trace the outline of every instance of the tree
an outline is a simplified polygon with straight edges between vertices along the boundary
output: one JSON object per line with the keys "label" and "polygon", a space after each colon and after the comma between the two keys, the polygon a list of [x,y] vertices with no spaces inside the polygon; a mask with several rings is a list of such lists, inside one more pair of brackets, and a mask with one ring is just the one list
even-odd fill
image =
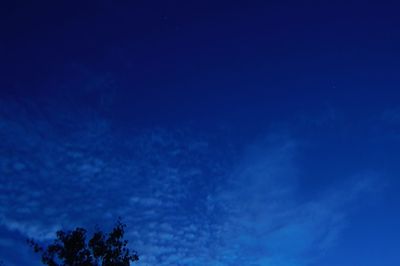
{"label": "tree", "polygon": [[38,244],[34,239],[27,239],[28,244],[32,247],[35,253],[40,253],[43,264],[50,266],[129,266],[131,262],[139,261],[139,257],[135,251],[131,252],[127,247],[128,241],[123,239],[126,225],[119,220],[110,233],[106,234],[97,229],[92,236],[87,242],[86,237],[87,230],[79,227],[72,231],[57,231],[56,238],[53,242],[45,248]]}

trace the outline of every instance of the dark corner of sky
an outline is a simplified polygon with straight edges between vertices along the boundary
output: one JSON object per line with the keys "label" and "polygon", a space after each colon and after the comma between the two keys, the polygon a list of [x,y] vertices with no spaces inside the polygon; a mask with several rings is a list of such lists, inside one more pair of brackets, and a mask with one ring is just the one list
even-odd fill
{"label": "dark corner of sky", "polygon": [[26,237],[45,242],[54,239],[56,230],[68,230],[80,226],[109,228],[120,216],[127,225],[126,234],[130,246],[139,253],[139,266],[169,265],[336,266],[394,266],[400,263],[400,178],[400,4],[395,1],[163,1],[159,0],[115,1],[108,0],[68,1],[40,1],[17,0],[0,2],[0,260],[7,266],[40,265],[40,260],[25,243]]}

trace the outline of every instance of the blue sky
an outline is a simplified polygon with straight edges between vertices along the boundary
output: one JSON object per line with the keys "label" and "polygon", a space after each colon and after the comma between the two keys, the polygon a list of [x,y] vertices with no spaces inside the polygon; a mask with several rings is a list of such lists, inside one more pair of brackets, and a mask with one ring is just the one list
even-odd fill
{"label": "blue sky", "polygon": [[28,1],[15,1],[1,8],[0,67],[0,257],[9,266],[40,263],[25,244],[27,236],[47,242],[57,229],[70,229],[77,226],[110,228],[120,215],[128,226],[126,234],[132,247],[138,251],[142,266],[164,265],[337,266],[393,266],[400,261],[399,165],[400,129],[399,57],[400,37],[397,4],[387,2],[325,1],[319,2],[267,1],[136,1],[124,4],[106,0],[72,3],[67,1],[32,3]]}

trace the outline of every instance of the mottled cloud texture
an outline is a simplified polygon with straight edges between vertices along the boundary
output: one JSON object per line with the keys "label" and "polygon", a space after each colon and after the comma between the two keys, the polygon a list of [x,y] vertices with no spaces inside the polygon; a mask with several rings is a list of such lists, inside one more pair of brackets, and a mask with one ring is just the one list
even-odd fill
{"label": "mottled cloud texture", "polygon": [[107,228],[120,216],[128,226],[127,236],[133,248],[137,249],[141,257],[139,265],[243,265],[300,266],[313,264],[338,238],[352,204],[368,186],[363,183],[364,178],[356,178],[354,184],[335,188],[322,195],[302,198],[299,186],[299,170],[297,159],[300,152],[295,138],[267,138],[253,142],[241,153],[226,140],[196,133],[189,128],[170,130],[159,128],[116,130],[110,122],[93,113],[81,111],[59,111],[53,106],[43,106],[27,102],[1,102],[0,119],[0,228],[5,233],[0,235],[0,254],[9,265],[32,261],[30,251],[21,247],[26,236],[43,240],[51,239],[57,229],[79,226],[92,227],[97,224]]}

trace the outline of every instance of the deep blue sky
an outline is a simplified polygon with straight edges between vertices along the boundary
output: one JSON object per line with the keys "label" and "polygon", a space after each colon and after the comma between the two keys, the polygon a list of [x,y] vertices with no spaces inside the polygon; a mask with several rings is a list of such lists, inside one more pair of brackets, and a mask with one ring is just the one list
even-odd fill
{"label": "deep blue sky", "polygon": [[128,225],[128,239],[141,255],[141,265],[152,265],[351,266],[394,266],[400,261],[399,165],[400,131],[400,22],[398,16],[400,5],[394,2],[334,1],[12,1],[0,7],[0,257],[9,265],[23,265],[34,260],[24,241],[27,236],[47,241],[57,229],[99,225],[108,228],[120,215]]}

